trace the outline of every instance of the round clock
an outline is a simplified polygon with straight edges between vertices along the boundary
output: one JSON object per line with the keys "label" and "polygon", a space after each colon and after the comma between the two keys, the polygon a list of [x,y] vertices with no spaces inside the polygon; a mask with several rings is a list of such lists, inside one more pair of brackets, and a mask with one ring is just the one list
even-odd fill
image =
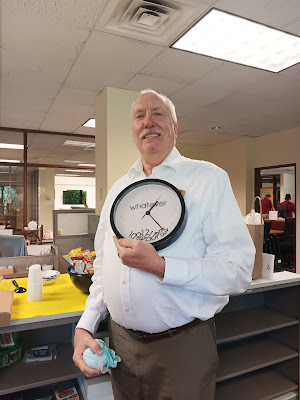
{"label": "round clock", "polygon": [[179,190],[171,184],[165,181],[158,179],[145,179],[134,183],[125,188],[116,198],[112,206],[110,216],[110,220],[113,231],[118,238],[126,238],[145,241],[152,244],[156,250],[160,250],[172,244],[181,234],[186,224],[187,214],[183,197]]}

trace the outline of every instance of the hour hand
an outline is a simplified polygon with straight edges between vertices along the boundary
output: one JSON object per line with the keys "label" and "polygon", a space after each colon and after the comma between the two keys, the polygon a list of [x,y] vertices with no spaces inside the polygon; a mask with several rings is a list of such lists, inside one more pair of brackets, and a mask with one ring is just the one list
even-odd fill
{"label": "hour hand", "polygon": [[146,211],[142,218],[144,218],[145,215],[150,215],[151,210],[158,204],[158,199],[150,208],[150,209]]}

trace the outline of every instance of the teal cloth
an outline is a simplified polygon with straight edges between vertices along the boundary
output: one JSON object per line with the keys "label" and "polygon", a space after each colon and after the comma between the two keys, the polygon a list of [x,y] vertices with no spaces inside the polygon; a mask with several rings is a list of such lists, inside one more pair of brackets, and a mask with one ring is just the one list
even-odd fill
{"label": "teal cloth", "polygon": [[94,353],[90,348],[86,349],[83,354],[83,359],[87,366],[91,368],[99,370],[103,373],[108,372],[109,368],[117,368],[117,363],[121,361],[121,358],[115,354],[115,351],[107,347],[104,341],[100,339],[94,339],[102,346],[103,353],[99,354]]}
{"label": "teal cloth", "polygon": [[27,256],[28,255],[27,250],[26,242],[24,236],[20,235],[0,235],[0,247],[1,257]]}

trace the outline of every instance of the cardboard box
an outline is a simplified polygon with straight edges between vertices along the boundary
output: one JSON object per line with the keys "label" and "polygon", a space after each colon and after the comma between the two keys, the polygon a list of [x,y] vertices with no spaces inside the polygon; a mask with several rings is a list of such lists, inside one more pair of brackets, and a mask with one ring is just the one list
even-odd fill
{"label": "cardboard box", "polygon": [[6,275],[15,273],[14,272],[14,268],[13,267],[10,267],[6,268],[0,268],[0,275],[4,275],[2,276]]}
{"label": "cardboard box", "polygon": [[5,326],[10,325],[11,316],[11,312],[13,303],[13,296],[14,292],[12,291],[0,291],[0,326]]}

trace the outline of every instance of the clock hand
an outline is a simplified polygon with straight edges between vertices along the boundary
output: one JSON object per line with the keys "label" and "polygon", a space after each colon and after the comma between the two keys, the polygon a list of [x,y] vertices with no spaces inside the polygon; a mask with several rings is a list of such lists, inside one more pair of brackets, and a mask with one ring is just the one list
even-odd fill
{"label": "clock hand", "polygon": [[145,215],[150,215],[151,210],[158,204],[158,199],[159,201],[160,195],[159,197],[155,203],[151,206],[149,210],[146,211],[142,218],[144,218]]}
{"label": "clock hand", "polygon": [[160,228],[163,229],[161,225],[152,217],[153,216],[149,214],[149,215]]}

